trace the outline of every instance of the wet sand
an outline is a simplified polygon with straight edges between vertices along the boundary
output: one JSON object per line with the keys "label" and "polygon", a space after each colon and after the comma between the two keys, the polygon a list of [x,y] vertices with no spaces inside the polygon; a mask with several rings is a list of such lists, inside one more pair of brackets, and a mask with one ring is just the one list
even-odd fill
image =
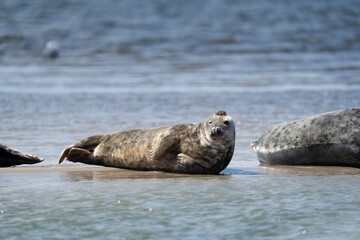
{"label": "wet sand", "polygon": [[0,174],[17,174],[15,175],[22,174],[28,176],[45,176],[38,173],[63,173],[84,179],[106,179],[110,180],[121,179],[131,179],[154,178],[181,178],[185,177],[198,178],[215,178],[228,177],[234,175],[286,175],[315,176],[338,175],[360,175],[360,168],[329,166],[267,166],[235,168],[227,168],[219,175],[207,175],[185,174],[172,173],[157,171],[140,171],[116,168],[109,167],[93,166],[78,164],[70,164],[54,165],[23,166],[19,166],[7,168],[0,168]]}
{"label": "wet sand", "polygon": [[360,175],[360,168],[347,167],[335,166],[299,166],[279,165],[274,165],[270,166],[260,166],[259,168],[265,172],[269,174],[287,174],[291,175],[310,176],[316,176],[339,175]]}
{"label": "wet sand", "polygon": [[176,178],[191,177],[204,178],[224,176],[226,175],[200,175],[186,174],[170,173],[158,171],[140,171],[124,169],[117,168],[96,166],[92,166],[80,164],[65,164],[63,165],[50,165],[28,166],[19,166],[8,168],[0,168],[0,174],[6,173],[7,174],[21,174],[35,176],[37,175],[40,176],[39,173],[55,173],[64,174],[70,175],[74,177],[79,177],[79,181],[81,179],[89,180],[94,179],[106,179],[110,180],[123,179],[131,179],[154,178]]}

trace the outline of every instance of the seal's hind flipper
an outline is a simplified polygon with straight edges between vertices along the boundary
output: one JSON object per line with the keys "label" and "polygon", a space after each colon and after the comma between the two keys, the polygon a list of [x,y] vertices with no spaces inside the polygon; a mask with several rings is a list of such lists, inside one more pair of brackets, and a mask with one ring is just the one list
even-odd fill
{"label": "seal's hind flipper", "polygon": [[72,146],[69,147],[65,149],[64,150],[61,155],[59,159],[59,162],[57,163],[61,164],[64,160],[66,158],[67,158],[69,151],[74,147]]}
{"label": "seal's hind flipper", "polygon": [[91,152],[85,149],[79,148],[74,147],[73,149],[72,147],[67,156],[67,158],[70,161],[76,162],[79,161],[87,160],[92,157],[90,156]]}
{"label": "seal's hind flipper", "polygon": [[87,159],[91,158],[91,152],[88,150],[71,146],[71,147],[66,148],[63,152],[59,160],[59,164],[66,158],[70,161],[74,162],[83,161],[84,159],[88,160]]}
{"label": "seal's hind flipper", "polygon": [[15,149],[14,149],[2,144],[0,144],[0,167],[7,167],[24,164],[35,164],[43,161],[43,159],[33,155],[26,154]]}
{"label": "seal's hind flipper", "polygon": [[[85,152],[89,158],[89,154],[94,151],[95,148],[99,145],[102,140],[104,136],[105,135],[95,135],[97,136],[92,136],[84,139],[70,146],[63,151],[59,159],[59,164],[61,164],[64,160],[66,158],[71,161],[74,161],[69,159],[70,155],[73,156],[82,155],[80,156],[85,157]],[[71,153],[70,152],[74,151],[75,152]]]}
{"label": "seal's hind flipper", "polygon": [[256,148],[258,143],[258,141],[253,141],[251,144],[251,148],[256,152],[257,152]]}

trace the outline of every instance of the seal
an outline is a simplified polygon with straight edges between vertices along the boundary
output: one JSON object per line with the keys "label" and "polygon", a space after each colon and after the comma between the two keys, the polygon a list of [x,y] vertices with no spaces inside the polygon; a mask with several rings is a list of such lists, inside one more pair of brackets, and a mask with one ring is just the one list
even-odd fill
{"label": "seal", "polygon": [[337,111],[320,114],[307,118],[289,122],[282,123],[275,126],[262,136],[259,140],[252,143],[252,147],[256,153],[260,163],[267,165],[316,165],[360,167],[360,108],[350,108]]}
{"label": "seal", "polygon": [[0,167],[9,167],[17,165],[26,164],[35,164],[43,161],[43,159],[36,157],[38,156],[26,154],[2,144],[0,144]]}
{"label": "seal", "polygon": [[148,170],[195,174],[217,174],[227,167],[232,158],[235,144],[235,127],[232,118],[223,111],[219,111],[210,116],[203,122],[196,124],[187,123],[148,129],[139,129],[131,130],[109,134],[92,136],[84,139],[70,146],[64,150],[59,160],[59,165],[66,157],[68,161],[137,170]]}

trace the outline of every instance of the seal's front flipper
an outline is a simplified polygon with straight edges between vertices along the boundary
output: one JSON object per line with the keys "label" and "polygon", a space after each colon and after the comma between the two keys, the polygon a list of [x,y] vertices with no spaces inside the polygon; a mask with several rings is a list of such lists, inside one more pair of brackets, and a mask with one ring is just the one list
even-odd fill
{"label": "seal's front flipper", "polygon": [[160,141],[156,142],[152,147],[150,151],[150,156],[151,160],[160,160],[168,151],[171,148],[177,143],[179,142],[179,139],[178,139],[176,134],[171,134],[170,130],[167,135],[163,137]]}
{"label": "seal's front flipper", "polygon": [[178,172],[190,173],[199,174],[215,174],[209,170],[207,170],[211,168],[207,167],[206,165],[210,165],[205,162],[198,160],[195,159],[185,154],[181,153],[177,155],[177,164],[178,168],[175,170]]}

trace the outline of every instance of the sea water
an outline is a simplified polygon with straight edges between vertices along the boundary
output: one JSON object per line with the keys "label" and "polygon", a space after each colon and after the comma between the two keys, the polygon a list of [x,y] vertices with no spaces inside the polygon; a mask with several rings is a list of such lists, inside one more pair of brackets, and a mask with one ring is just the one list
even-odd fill
{"label": "sea water", "polygon": [[[88,136],[136,128],[147,128],[187,122],[200,122],[218,110],[225,110],[234,120],[236,127],[236,146],[234,156],[227,170],[220,176],[123,179],[115,177],[90,177],[77,173],[0,173],[0,239],[91,239],[359,239],[360,207],[359,175],[333,172],[324,174],[285,172],[276,173],[261,169],[250,144],[275,124],[316,114],[360,105],[360,18],[357,10],[360,6],[358,1],[186,1],[56,1],[0,1],[0,143],[46,159],[40,166],[55,164],[64,148],[79,140]],[[53,60],[40,58],[43,47],[50,40],[57,41],[60,47],[60,58]]]}

